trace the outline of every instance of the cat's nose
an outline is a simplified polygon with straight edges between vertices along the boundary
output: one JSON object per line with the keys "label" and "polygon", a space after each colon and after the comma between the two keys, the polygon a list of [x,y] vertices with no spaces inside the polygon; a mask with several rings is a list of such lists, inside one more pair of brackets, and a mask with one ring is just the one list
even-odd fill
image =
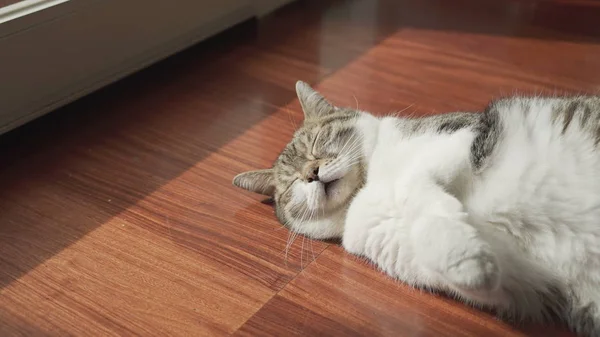
{"label": "cat's nose", "polygon": [[306,181],[310,183],[314,181],[319,181],[319,175],[318,177],[319,171],[319,167],[317,167],[310,170],[309,169],[308,174],[306,177]]}

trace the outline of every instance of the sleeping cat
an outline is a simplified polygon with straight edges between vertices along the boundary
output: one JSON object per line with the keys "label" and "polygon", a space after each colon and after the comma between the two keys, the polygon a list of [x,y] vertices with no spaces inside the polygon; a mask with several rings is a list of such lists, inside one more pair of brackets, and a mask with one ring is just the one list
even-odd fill
{"label": "sleeping cat", "polygon": [[274,197],[277,219],[291,230],[316,239],[341,238],[343,246],[348,252],[368,258],[389,275],[414,286],[447,292],[472,305],[493,309],[505,318],[540,321],[559,317],[574,331],[585,336],[600,336],[600,97],[544,98],[513,97],[494,101],[481,113],[451,113],[418,118],[378,117],[354,109],[335,107],[305,83],[297,82],[296,89],[306,120],[270,169],[243,173],[235,177],[233,183],[240,188]]}

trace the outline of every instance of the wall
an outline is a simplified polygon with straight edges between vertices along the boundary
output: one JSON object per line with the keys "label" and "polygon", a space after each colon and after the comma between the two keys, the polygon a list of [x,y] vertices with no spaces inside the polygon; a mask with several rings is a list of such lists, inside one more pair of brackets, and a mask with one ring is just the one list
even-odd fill
{"label": "wall", "polygon": [[5,132],[89,93],[249,18],[267,13],[290,0],[168,0],[26,0],[16,5],[0,9],[0,133]]}

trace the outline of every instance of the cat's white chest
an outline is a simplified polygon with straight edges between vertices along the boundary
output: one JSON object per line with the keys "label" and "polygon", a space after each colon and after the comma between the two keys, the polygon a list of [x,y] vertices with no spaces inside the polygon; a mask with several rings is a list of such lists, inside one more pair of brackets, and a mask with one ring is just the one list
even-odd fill
{"label": "cat's white chest", "polygon": [[381,184],[389,186],[396,185],[400,188],[415,184],[419,184],[422,179],[433,179],[442,183],[447,183],[458,170],[468,170],[470,147],[474,136],[471,130],[463,130],[450,134],[426,133],[416,136],[406,137],[397,126],[393,119],[382,119],[378,138],[368,165],[367,184]]}
{"label": "cat's white chest", "polygon": [[428,194],[432,183],[437,184],[448,184],[457,176],[457,172],[470,169],[468,160],[470,145],[473,139],[473,133],[467,130],[449,134],[432,133],[409,137],[403,135],[393,119],[382,119],[379,132],[368,163],[366,184],[352,202],[347,218],[345,235],[349,236],[346,242],[357,242],[352,247],[353,252],[359,254],[371,232],[393,220],[397,228],[385,227],[392,233],[405,230],[421,213],[426,213],[432,202],[432,196]]}
{"label": "cat's white chest", "polygon": [[394,181],[417,174],[419,169],[419,163],[427,160],[428,155],[426,149],[431,141],[428,137],[417,137],[420,139],[405,139],[396,126],[394,120],[384,120],[381,123],[380,130],[375,148],[369,162],[367,180],[367,184],[375,184],[384,183],[389,186]]}

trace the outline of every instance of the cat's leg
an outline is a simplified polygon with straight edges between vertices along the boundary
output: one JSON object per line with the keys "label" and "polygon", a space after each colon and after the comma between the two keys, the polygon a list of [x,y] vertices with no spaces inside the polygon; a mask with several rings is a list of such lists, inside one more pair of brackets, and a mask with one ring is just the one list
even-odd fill
{"label": "cat's leg", "polygon": [[430,183],[403,187],[401,190],[409,192],[404,198],[389,194],[390,189],[369,186],[358,193],[348,211],[343,240],[344,248],[354,254],[366,256],[389,274],[412,284],[436,288],[449,286],[458,291],[492,291],[498,287],[500,276],[498,264],[489,244],[481,238],[476,229],[467,223],[465,213],[460,202],[442,189],[434,185]]}
{"label": "cat's leg", "polygon": [[475,227],[468,223],[468,216],[459,200],[432,182],[426,182],[419,185],[421,203],[417,202],[413,203],[416,209],[412,211],[414,215],[411,226],[410,235],[416,257],[427,267],[439,273],[457,290],[490,292],[496,290],[500,284],[500,270],[498,261],[489,242],[483,239]]}
{"label": "cat's leg", "polygon": [[353,254],[366,257],[374,263],[383,271],[392,276],[414,286],[426,286],[432,288],[439,288],[443,285],[437,273],[430,273],[415,257],[414,251],[410,236],[410,228],[397,213],[398,209],[394,204],[392,195],[385,189],[370,186],[359,191],[353,200],[347,213],[342,244],[345,250]]}

